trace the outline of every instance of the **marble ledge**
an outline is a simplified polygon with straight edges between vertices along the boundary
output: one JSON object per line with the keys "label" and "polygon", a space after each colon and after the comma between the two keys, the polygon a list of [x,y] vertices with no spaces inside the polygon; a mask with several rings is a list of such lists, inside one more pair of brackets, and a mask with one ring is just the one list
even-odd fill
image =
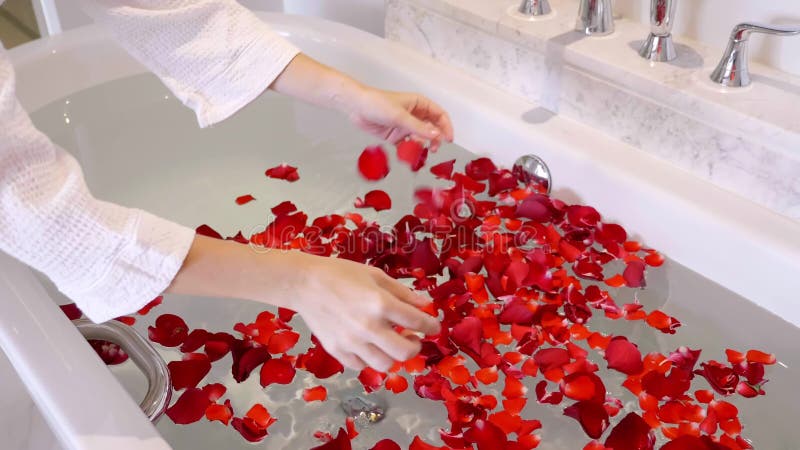
{"label": "marble ledge", "polygon": [[516,2],[492,0],[387,0],[386,34],[388,38],[403,43],[564,116],[580,121],[679,166],[771,209],[800,220],[800,121],[796,117],[797,105],[800,101],[800,79],[753,63],[754,85],[739,91],[722,92],[707,79],[720,52],[677,38],[680,59],[668,64],[652,64],[640,58],[635,49],[648,32],[645,26],[617,19],[617,30],[612,36],[588,38],[572,31],[577,13],[577,0],[551,0],[555,15],[533,21],[516,18],[511,13]]}

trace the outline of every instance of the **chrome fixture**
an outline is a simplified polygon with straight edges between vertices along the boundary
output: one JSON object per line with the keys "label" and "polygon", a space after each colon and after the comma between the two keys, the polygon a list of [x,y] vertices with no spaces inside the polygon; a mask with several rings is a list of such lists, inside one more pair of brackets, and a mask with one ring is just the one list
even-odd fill
{"label": "chrome fixture", "polygon": [[677,56],[671,33],[675,16],[676,6],[677,0],[651,0],[650,24],[651,30],[649,35],[639,52],[640,56],[651,61],[659,62],[673,61]]}
{"label": "chrome fixture", "polygon": [[587,35],[607,35],[613,33],[614,29],[614,23],[612,9],[612,0],[580,0],[578,16],[575,29]]}
{"label": "chrome fixture", "polygon": [[751,23],[742,23],[735,26],[731,34],[728,45],[719,64],[711,75],[712,81],[726,87],[744,87],[752,84],[749,73],[748,50],[748,43],[750,35],[754,32],[785,36],[796,35],[800,34],[800,25],[786,26]]}
{"label": "chrome fixture", "polygon": [[375,394],[370,394],[364,395],[363,390],[359,393],[352,393],[345,396],[341,401],[340,406],[347,416],[356,420],[359,425],[373,424],[379,422],[384,419],[388,408],[387,403],[383,397]]}
{"label": "chrome fixture", "polygon": [[518,12],[526,16],[530,16],[534,17],[547,15],[551,13],[552,11],[548,0],[522,0],[522,1],[518,9]]}
{"label": "chrome fixture", "polygon": [[536,155],[530,154],[521,157],[516,160],[513,166],[513,174],[522,182],[528,184],[535,184],[541,187],[546,194],[550,194],[552,187],[552,179],[550,170],[544,161]]}
{"label": "chrome fixture", "polygon": [[145,398],[141,401],[140,406],[145,415],[154,423],[164,412],[169,404],[172,393],[169,371],[164,361],[152,345],[131,327],[116,321],[111,321],[100,324],[96,324],[84,319],[72,321],[84,337],[88,340],[102,340],[112,342],[120,346],[128,355],[133,362],[146,376],[148,383],[148,388]]}

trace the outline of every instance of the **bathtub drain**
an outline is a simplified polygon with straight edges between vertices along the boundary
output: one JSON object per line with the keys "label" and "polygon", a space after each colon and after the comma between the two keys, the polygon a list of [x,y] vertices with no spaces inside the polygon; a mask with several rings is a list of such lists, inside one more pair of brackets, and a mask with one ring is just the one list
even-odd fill
{"label": "bathtub drain", "polygon": [[384,401],[378,397],[374,396],[353,395],[342,398],[341,406],[346,415],[354,419],[361,424],[370,424],[380,422],[385,416],[387,407]]}

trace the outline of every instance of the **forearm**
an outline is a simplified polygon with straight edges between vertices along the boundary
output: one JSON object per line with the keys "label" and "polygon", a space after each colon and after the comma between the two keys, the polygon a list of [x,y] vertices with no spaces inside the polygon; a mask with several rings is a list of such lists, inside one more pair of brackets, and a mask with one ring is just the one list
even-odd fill
{"label": "forearm", "polygon": [[294,97],[315,105],[338,110],[348,113],[354,109],[354,103],[358,101],[367,88],[367,87],[354,79],[301,53],[295,57],[275,80],[270,87],[274,91]]}
{"label": "forearm", "polygon": [[256,252],[249,246],[234,242],[211,238],[197,234],[181,268],[169,287],[166,293],[228,298],[243,298],[268,303],[276,306],[291,307],[290,303],[293,281],[299,274],[292,262],[292,252],[277,250],[266,252]]}

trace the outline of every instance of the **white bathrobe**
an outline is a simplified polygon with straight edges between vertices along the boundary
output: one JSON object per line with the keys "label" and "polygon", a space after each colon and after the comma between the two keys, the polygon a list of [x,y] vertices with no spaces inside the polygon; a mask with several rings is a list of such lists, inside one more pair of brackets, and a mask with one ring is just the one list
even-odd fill
{"label": "white bathrobe", "polygon": [[[194,238],[194,230],[141,211],[97,200],[88,190],[77,161],[36,129],[16,98],[14,73],[4,48],[0,48],[0,249],[45,274],[96,323],[136,311],[166,289],[180,268]],[[257,97],[270,85],[299,50],[273,32],[253,14],[233,0],[102,0],[86,2],[86,9],[97,21],[106,25],[124,48],[156,74],[183,103],[194,110],[201,128],[224,120]]]}

